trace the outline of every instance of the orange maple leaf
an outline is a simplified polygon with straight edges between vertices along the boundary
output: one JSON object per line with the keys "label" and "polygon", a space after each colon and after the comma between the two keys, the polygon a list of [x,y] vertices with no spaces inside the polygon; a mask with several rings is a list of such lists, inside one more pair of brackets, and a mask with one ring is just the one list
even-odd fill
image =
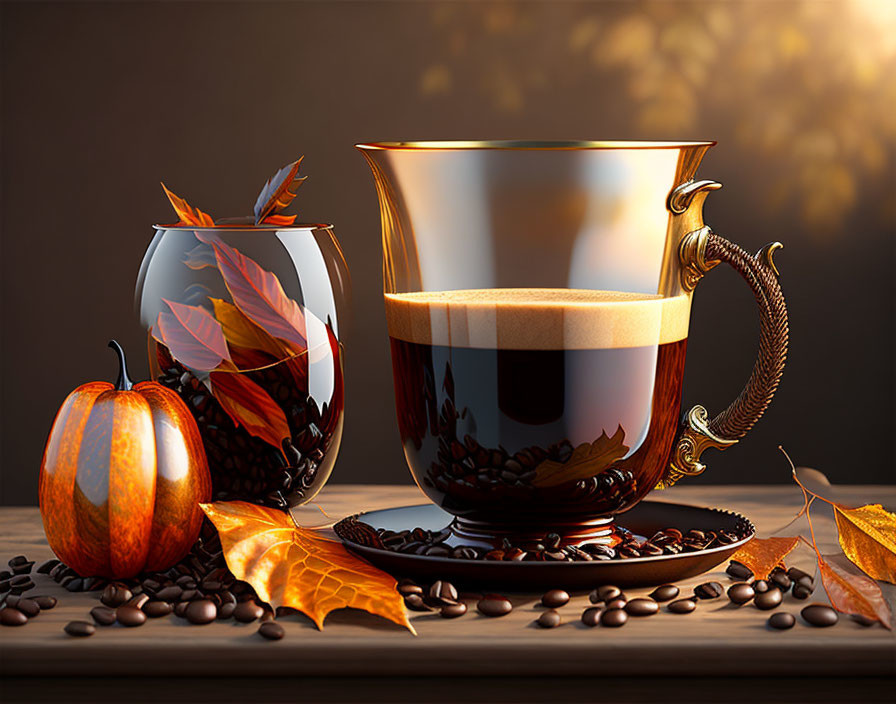
{"label": "orange maple leaf", "polygon": [[252,585],[260,599],[274,607],[287,606],[303,612],[322,630],[325,616],[333,610],[347,607],[361,609],[388,619],[416,633],[409,621],[402,597],[396,590],[396,579],[350,553],[341,543],[322,536],[319,532],[297,526],[289,513],[244,502],[234,501],[200,505],[218,531],[228,568],[238,578]]}

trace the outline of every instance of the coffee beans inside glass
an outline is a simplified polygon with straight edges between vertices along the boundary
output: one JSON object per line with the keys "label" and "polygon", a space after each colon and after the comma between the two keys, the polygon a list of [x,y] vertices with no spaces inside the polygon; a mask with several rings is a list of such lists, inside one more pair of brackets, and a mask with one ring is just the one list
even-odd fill
{"label": "coffee beans inside glass", "polygon": [[[701,255],[711,234],[702,224],[702,200],[718,183],[685,191],[710,143],[476,143],[382,143],[358,145],[374,172],[383,223],[385,309],[391,347],[398,426],[405,455],[415,481],[432,501],[456,516],[455,531],[466,540],[512,536],[523,541],[556,531],[573,544],[605,533],[611,518],[632,507],[657,485],[668,481],[680,432],[681,397],[694,273],[683,253],[685,238],[703,236]],[[715,436],[715,448],[737,439]]]}

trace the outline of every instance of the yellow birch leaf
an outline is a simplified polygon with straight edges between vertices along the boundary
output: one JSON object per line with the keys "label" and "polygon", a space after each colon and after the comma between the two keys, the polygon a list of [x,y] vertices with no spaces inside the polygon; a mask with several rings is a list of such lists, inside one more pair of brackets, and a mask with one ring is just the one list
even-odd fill
{"label": "yellow birch leaf", "polygon": [[872,578],[896,584],[896,515],[887,511],[880,504],[849,508],[839,504],[834,504],[834,511],[839,534],[839,543],[846,556],[856,565]]}

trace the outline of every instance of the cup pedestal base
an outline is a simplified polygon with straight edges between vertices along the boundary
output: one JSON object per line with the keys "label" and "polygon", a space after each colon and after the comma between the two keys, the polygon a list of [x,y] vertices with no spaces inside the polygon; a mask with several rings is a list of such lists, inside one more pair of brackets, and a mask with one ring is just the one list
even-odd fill
{"label": "cup pedestal base", "polygon": [[613,546],[620,542],[614,519],[609,517],[580,522],[566,523],[554,523],[543,525],[529,523],[525,524],[491,523],[456,517],[449,526],[452,536],[447,540],[451,544],[502,549],[506,539],[513,547],[528,551],[536,549],[539,544],[544,545],[546,536],[553,533],[560,537],[559,545],[555,549],[571,546],[577,546],[587,543],[595,543]]}

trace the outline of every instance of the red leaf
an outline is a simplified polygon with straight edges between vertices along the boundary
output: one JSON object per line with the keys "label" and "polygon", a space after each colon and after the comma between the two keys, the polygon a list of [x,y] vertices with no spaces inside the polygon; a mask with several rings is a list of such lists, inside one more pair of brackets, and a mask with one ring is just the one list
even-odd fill
{"label": "red leaf", "polygon": [[286,295],[276,275],[264,269],[253,260],[218,239],[210,241],[214,248],[219,269],[235,305],[257,325],[273,336],[290,342],[302,349],[306,348],[305,320],[300,306]]}
{"label": "red leaf", "polygon": [[258,225],[268,217],[278,213],[288,206],[295,196],[299,187],[306,177],[297,178],[297,176],[303,156],[297,160],[281,168],[277,173],[268,180],[259,195],[254,206],[255,224]]}
{"label": "red leaf", "polygon": [[168,306],[171,312],[160,311],[157,324],[153,330],[153,337],[167,347],[175,360],[188,367],[198,371],[209,371],[217,368],[224,362],[230,363],[230,356],[221,326],[215,318],[204,308],[162,299]]}
{"label": "red leaf", "polygon": [[242,425],[251,435],[256,436],[275,447],[282,452],[282,441],[291,436],[284,412],[271,398],[263,388],[242,373],[212,372],[210,376],[213,394],[236,425]]}
{"label": "red leaf", "polygon": [[[851,566],[845,559],[838,556],[829,556],[827,561],[818,553],[818,564],[823,586],[833,607],[842,613],[855,614],[879,621],[884,627],[891,629],[891,614],[887,603],[877,582]],[[835,559],[842,559],[850,568],[836,564]]]}
{"label": "red leaf", "polygon": [[291,226],[295,221],[297,216],[295,215],[286,216],[280,215],[269,215],[261,223],[265,225],[282,226]]}
{"label": "red leaf", "polygon": [[172,193],[162,182],[162,186],[172,206],[175,210],[179,218],[177,225],[187,225],[201,227],[214,227],[214,221],[212,217],[197,208],[193,208],[183,199]]}

